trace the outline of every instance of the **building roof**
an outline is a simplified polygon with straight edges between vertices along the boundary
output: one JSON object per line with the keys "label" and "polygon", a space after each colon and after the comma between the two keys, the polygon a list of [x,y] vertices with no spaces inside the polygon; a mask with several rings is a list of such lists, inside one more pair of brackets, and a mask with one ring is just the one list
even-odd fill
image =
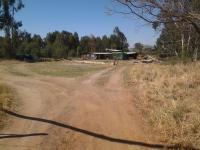
{"label": "building roof", "polygon": [[124,52],[128,55],[136,54],[138,52]]}
{"label": "building roof", "polygon": [[112,53],[106,52],[95,52],[91,54],[95,55],[112,55]]}
{"label": "building roof", "polygon": [[106,49],[106,51],[115,52],[122,52],[122,50],[112,49]]}
{"label": "building roof", "polygon": [[[91,53],[94,55],[112,55],[112,52],[93,52],[95,53]],[[129,55],[136,54],[138,52],[124,52],[125,54]],[[121,53],[123,52],[116,51],[116,52],[113,53]]]}

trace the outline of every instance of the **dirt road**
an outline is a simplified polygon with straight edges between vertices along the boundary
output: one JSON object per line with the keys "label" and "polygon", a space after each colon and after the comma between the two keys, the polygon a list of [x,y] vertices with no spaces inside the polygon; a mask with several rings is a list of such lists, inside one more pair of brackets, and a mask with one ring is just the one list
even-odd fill
{"label": "dirt road", "polygon": [[[110,67],[87,76],[76,78],[66,78],[58,77],[36,76],[30,77],[16,76],[8,76],[3,78],[5,82],[16,89],[20,100],[20,106],[17,112],[8,112],[12,121],[12,125],[7,126],[0,134],[5,136],[0,140],[0,149],[5,150],[57,150],[117,150],[142,149],[144,148],[138,145],[144,145],[148,141],[142,121],[134,106],[134,99],[132,91],[123,86],[123,73],[124,67],[120,67],[116,68]],[[100,85],[98,83],[99,80],[104,83]]]}

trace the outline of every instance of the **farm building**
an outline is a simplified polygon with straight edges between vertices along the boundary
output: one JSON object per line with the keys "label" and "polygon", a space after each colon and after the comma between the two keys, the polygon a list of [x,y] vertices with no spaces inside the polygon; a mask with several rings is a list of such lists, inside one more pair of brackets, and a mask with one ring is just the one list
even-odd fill
{"label": "farm building", "polygon": [[138,53],[136,52],[125,52],[125,54],[128,60],[129,59],[137,59]]}
{"label": "farm building", "polygon": [[105,50],[108,52],[98,52],[92,53],[93,58],[98,59],[112,59],[121,60],[136,59],[138,55],[138,53],[136,52],[122,52],[122,50],[108,49]]}
{"label": "farm building", "polygon": [[92,57],[96,59],[112,59],[112,53],[106,52],[94,52],[96,53],[92,53]]}

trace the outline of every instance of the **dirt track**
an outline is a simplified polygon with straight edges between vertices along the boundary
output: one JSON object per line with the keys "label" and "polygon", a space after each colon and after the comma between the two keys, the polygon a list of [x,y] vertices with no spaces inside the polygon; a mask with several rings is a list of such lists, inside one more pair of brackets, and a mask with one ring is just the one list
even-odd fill
{"label": "dirt track", "polygon": [[[134,144],[134,141],[148,142],[143,126],[143,124],[134,106],[134,99],[132,91],[123,87],[123,73],[124,67],[115,68],[111,67],[97,72],[91,75],[74,79],[57,77],[38,76],[30,77],[19,77],[9,76],[3,78],[5,82],[16,89],[19,95],[21,107],[19,109],[17,113],[28,117],[19,116],[12,114],[11,118],[12,124],[4,129],[0,134],[15,134],[16,137],[0,139],[0,149],[9,150],[30,150],[34,149],[39,150],[69,150],[116,150],[141,149],[143,148]],[[109,76],[104,81],[104,85],[98,85],[97,81],[101,79],[105,74]],[[130,144],[123,144],[128,142],[129,140]],[[48,119],[46,120],[38,120],[40,119]],[[34,118],[27,118],[29,117],[36,117]]]}

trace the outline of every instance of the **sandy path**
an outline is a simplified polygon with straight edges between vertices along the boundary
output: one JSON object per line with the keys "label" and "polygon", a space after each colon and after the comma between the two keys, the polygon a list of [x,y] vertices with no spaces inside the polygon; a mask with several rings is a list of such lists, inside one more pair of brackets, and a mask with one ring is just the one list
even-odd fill
{"label": "sandy path", "polygon": [[[13,124],[1,131],[4,134],[27,134],[44,133],[49,135],[31,136],[20,138],[0,139],[0,149],[9,150],[27,150],[31,149],[52,150],[61,149],[66,150],[106,150],[141,149],[137,146],[112,142],[108,140],[93,136],[94,133],[104,135],[110,137],[123,139],[125,140],[146,142],[147,140],[141,120],[133,104],[133,96],[130,90],[123,87],[122,73],[124,68],[122,67],[114,71],[108,72],[111,68],[100,71],[86,78],[74,79],[47,77],[25,77],[6,77],[5,81],[16,89],[21,100],[22,106],[17,113],[27,116],[41,118],[51,120],[90,132],[88,134],[79,132],[68,129],[52,123],[47,123],[40,121],[36,121],[28,119],[24,119],[12,116],[12,120]],[[105,72],[110,74],[104,86],[99,86],[95,83]]]}

